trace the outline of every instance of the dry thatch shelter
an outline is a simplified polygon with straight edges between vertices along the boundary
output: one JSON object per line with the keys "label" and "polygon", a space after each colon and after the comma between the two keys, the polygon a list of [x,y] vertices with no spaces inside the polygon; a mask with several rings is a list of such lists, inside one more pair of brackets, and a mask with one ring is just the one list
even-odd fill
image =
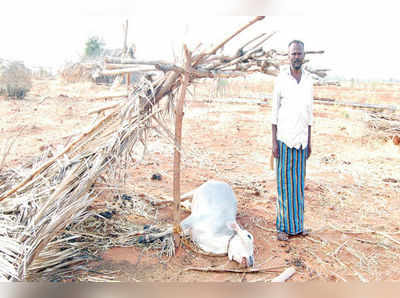
{"label": "dry thatch shelter", "polygon": [[[96,257],[100,246],[104,248],[116,245],[139,245],[138,235],[145,236],[145,240],[163,237],[163,241],[157,244],[162,254],[173,255],[175,247],[174,236],[178,235],[179,209],[180,203],[179,174],[181,147],[181,128],[186,87],[192,82],[201,78],[233,77],[252,72],[262,72],[275,75],[283,61],[284,54],[274,50],[264,52],[262,45],[272,35],[262,35],[251,41],[239,49],[234,57],[219,56],[218,52],[226,43],[242,31],[264,18],[259,16],[210,51],[188,50],[185,45],[185,61],[183,65],[170,64],[160,61],[139,61],[129,58],[107,58],[105,63],[120,65],[115,70],[101,70],[104,75],[128,74],[147,66],[149,73],[158,72],[158,78],[143,77],[129,88],[129,96],[118,100],[98,111],[97,121],[84,132],[73,140],[62,150],[53,154],[44,153],[30,169],[11,170],[3,171],[0,180],[0,280],[46,280],[82,269],[82,264]],[[100,216],[92,213],[89,207],[96,198],[102,194],[103,189],[100,185],[106,180],[110,186],[123,183],[126,169],[136,162],[133,155],[140,150],[146,151],[147,137],[150,129],[155,129],[153,123],[174,146],[174,176],[173,201],[174,223],[154,229],[146,229],[139,225],[129,225],[123,222],[105,223]],[[173,115],[173,109],[176,116],[175,133],[171,132],[164,123],[164,118]],[[141,205],[140,199],[130,200],[131,204]],[[150,212],[143,205],[140,212]]]}

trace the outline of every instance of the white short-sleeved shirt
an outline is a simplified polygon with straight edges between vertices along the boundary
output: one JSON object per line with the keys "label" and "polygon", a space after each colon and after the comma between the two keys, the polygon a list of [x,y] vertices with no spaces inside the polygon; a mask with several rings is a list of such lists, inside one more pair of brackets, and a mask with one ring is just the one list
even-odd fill
{"label": "white short-sleeved shirt", "polygon": [[313,119],[312,109],[313,107],[313,84],[311,76],[306,71],[302,70],[302,75],[299,84],[291,74],[289,65],[282,68],[278,76],[275,81],[272,103],[272,110],[271,123],[277,125],[277,139],[283,142],[289,147],[298,149],[301,147],[306,148],[308,144],[308,126],[312,125]]}

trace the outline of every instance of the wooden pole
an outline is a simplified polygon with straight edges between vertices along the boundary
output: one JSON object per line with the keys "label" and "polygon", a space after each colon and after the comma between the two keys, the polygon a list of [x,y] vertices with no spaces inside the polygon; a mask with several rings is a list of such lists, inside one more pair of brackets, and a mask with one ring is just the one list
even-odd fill
{"label": "wooden pole", "polygon": [[[185,44],[184,46],[184,50],[186,58],[185,67],[186,71],[183,75],[183,81],[181,86],[178,100],[175,112],[176,121],[175,126],[175,144],[178,146],[174,148],[173,185],[173,194],[174,202],[173,207],[174,229],[175,232],[180,232],[180,157],[181,159],[179,148],[181,148],[182,129],[183,111],[183,106],[190,75],[189,71],[191,67],[191,55]],[[175,243],[177,248],[179,248],[179,235],[174,234],[175,239]]]}
{"label": "wooden pole", "polygon": [[130,78],[131,74],[129,72],[128,74],[127,72],[126,77],[127,83],[126,81],[127,91],[129,95]]}
{"label": "wooden pole", "polygon": [[[124,26],[124,37],[123,50],[122,57],[126,57],[127,55],[128,48],[127,46],[127,42],[128,24],[128,20],[126,20]],[[126,73],[125,76],[127,91],[129,91],[129,86],[130,74],[128,73]]]}
{"label": "wooden pole", "polygon": [[123,26],[124,41],[123,42],[123,54],[124,56],[127,52],[128,47],[127,46],[127,41],[128,25],[128,20],[125,20],[125,24]]}

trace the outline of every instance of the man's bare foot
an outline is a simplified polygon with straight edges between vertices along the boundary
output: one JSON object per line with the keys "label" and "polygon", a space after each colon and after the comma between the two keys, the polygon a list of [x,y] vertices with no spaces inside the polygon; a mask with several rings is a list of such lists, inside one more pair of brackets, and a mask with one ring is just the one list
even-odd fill
{"label": "man's bare foot", "polygon": [[289,239],[288,234],[287,234],[283,232],[278,232],[277,235],[277,239],[280,241],[288,241]]}
{"label": "man's bare foot", "polygon": [[303,236],[307,236],[311,233],[311,229],[304,229],[299,235]]}

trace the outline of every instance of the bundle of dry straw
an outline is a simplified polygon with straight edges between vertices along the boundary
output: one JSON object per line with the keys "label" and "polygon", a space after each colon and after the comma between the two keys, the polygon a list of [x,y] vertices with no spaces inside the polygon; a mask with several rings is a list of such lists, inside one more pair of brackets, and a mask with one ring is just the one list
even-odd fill
{"label": "bundle of dry straw", "polygon": [[[177,65],[162,63],[146,63],[153,66],[164,74],[154,81],[148,80],[144,77],[133,86],[127,100],[123,99],[102,110],[103,117],[52,158],[44,158],[28,174],[15,177],[12,184],[3,182],[0,188],[0,280],[27,280],[47,278],[61,272],[77,270],[85,256],[81,253],[86,247],[91,247],[93,238],[84,238],[89,234],[78,227],[92,215],[88,208],[91,204],[103,191],[95,184],[100,181],[115,181],[124,177],[124,170],[130,166],[132,155],[139,147],[145,150],[147,132],[151,129],[150,120],[155,119],[160,126],[170,107],[174,105],[177,92],[183,81],[183,74],[189,72],[190,76],[189,82],[206,77],[234,77],[245,73],[259,71],[270,74],[278,70],[279,64],[276,59],[277,51],[264,51],[261,46],[271,35],[256,38],[239,49],[237,56],[229,58],[217,55],[218,51],[230,40],[245,29],[263,18],[259,16],[209,52],[190,53],[191,66],[189,70]],[[135,232],[128,226],[119,241],[128,241]],[[171,226],[161,228],[157,236],[171,235]],[[118,62],[125,62],[141,64],[145,63],[118,58]],[[164,97],[168,103],[161,107],[160,102]],[[107,235],[97,235],[95,237],[106,239]],[[173,132],[168,132],[169,137],[173,136]]]}
{"label": "bundle of dry straw", "polygon": [[96,62],[91,63],[87,62],[88,63],[73,63],[65,65],[63,69],[62,69],[60,73],[60,77],[66,82],[69,83],[73,83],[87,81],[94,81],[95,78],[94,78],[93,74],[100,69],[101,69],[101,67],[100,63]]}

